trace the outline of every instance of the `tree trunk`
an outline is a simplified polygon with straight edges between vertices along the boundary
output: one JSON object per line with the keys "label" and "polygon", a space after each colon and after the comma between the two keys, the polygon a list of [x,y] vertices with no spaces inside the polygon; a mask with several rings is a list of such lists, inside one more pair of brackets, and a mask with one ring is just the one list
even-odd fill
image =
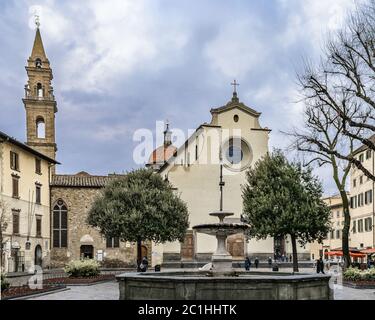
{"label": "tree trunk", "polygon": [[142,240],[138,240],[137,243],[137,271],[139,272],[141,271],[140,266],[142,262]]}
{"label": "tree trunk", "polygon": [[293,271],[295,272],[299,272],[298,265],[297,247],[297,243],[295,235],[291,235],[292,248],[293,260]]}
{"label": "tree trunk", "polygon": [[349,202],[346,191],[340,191],[341,198],[342,198],[344,217],[345,218],[344,225],[342,232],[342,246],[344,262],[344,267],[345,269],[349,267],[350,267],[351,262],[349,246],[350,225],[351,221],[349,205]]}

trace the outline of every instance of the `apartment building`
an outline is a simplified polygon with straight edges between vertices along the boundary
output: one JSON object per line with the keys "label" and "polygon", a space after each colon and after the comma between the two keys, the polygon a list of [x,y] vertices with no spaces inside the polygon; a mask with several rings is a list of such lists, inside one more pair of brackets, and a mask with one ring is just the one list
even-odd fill
{"label": "apartment building", "polygon": [[32,270],[35,265],[45,266],[49,263],[50,247],[50,190],[49,186],[51,169],[57,162],[32,148],[1,132],[0,133],[0,199],[5,209],[0,214],[4,215],[7,227],[3,233],[3,267],[6,272],[20,272]]}

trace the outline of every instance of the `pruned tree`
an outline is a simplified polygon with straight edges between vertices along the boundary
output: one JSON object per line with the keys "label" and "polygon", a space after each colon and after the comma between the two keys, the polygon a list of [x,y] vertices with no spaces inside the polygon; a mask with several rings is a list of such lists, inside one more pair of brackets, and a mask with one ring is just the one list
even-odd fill
{"label": "pruned tree", "polygon": [[[375,11],[375,0],[369,0],[366,4],[360,5],[348,18],[346,26],[331,36],[325,45],[325,51],[320,64],[315,68],[306,68],[305,72],[299,76],[299,83],[302,89],[305,100],[309,106],[315,105],[319,107],[324,106],[332,115],[335,120],[336,116],[340,118],[340,136],[346,136],[356,146],[362,144],[375,151],[375,140],[373,136],[375,132]],[[375,180],[373,173],[365,168],[361,162],[353,153],[345,152],[337,148],[328,149],[324,152],[335,156],[335,158],[349,162],[362,171],[370,179]]]}
{"label": "pruned tree", "polygon": [[251,225],[249,236],[258,239],[264,239],[268,237],[284,237],[290,234],[293,251],[293,271],[298,272],[297,242],[303,246],[314,241],[322,242],[330,230],[330,210],[321,199],[322,193],[322,185],[312,174],[311,170],[304,168],[296,163],[289,163],[281,151],[276,151],[271,155],[267,155],[247,172],[247,182],[243,190],[244,212],[245,221]]}
{"label": "pruned tree", "polygon": [[162,179],[162,177],[151,170],[139,169],[116,179],[110,183],[103,189],[102,193],[95,201],[89,212],[87,221],[91,225],[99,228],[100,232],[107,237],[118,237],[123,241],[137,242],[137,258],[138,270],[141,263],[141,245],[142,241],[153,241],[157,243],[171,242],[176,240],[183,241],[189,224],[188,219],[188,211],[187,206],[173,190],[169,182]]}
{"label": "pruned tree", "polygon": [[4,262],[3,257],[4,259],[4,233],[8,227],[9,219],[7,215],[7,207],[5,201],[1,200],[0,200],[0,274],[3,270],[4,265],[3,267]]}

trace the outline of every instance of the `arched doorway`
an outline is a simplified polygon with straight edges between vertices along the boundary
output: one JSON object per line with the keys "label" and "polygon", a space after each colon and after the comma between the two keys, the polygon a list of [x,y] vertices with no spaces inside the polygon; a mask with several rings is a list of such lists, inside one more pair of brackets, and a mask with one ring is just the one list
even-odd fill
{"label": "arched doorway", "polygon": [[142,245],[141,248],[141,256],[143,260],[143,257],[148,257],[148,250],[146,246],[144,245]]}
{"label": "arched doorway", "polygon": [[42,255],[42,249],[40,245],[37,245],[35,248],[35,258],[34,262],[35,266],[39,266],[42,267],[43,258]]}
{"label": "arched doorway", "polygon": [[93,259],[94,255],[94,247],[91,245],[81,245],[80,250],[80,255],[81,259]]}
{"label": "arched doorway", "polygon": [[276,260],[280,260],[285,253],[285,238],[282,236],[278,237],[275,237],[274,240],[274,259]]}

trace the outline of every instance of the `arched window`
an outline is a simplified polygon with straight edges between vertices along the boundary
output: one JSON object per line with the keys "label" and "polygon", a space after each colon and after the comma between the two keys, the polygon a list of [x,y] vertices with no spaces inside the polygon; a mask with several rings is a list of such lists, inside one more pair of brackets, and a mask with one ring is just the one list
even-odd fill
{"label": "arched window", "polygon": [[36,126],[37,138],[41,139],[45,139],[45,122],[43,118],[42,117],[38,117],[36,121]]}
{"label": "arched window", "polygon": [[68,210],[63,200],[59,199],[53,209],[53,247],[56,248],[66,248],[67,246],[67,234],[68,214]]}
{"label": "arched window", "polygon": [[41,68],[42,67],[42,63],[41,59],[37,58],[35,62],[35,66],[38,68]]}
{"label": "arched window", "polygon": [[43,88],[41,83],[38,83],[37,86],[37,96],[38,98],[42,98],[44,96],[43,93]]}

